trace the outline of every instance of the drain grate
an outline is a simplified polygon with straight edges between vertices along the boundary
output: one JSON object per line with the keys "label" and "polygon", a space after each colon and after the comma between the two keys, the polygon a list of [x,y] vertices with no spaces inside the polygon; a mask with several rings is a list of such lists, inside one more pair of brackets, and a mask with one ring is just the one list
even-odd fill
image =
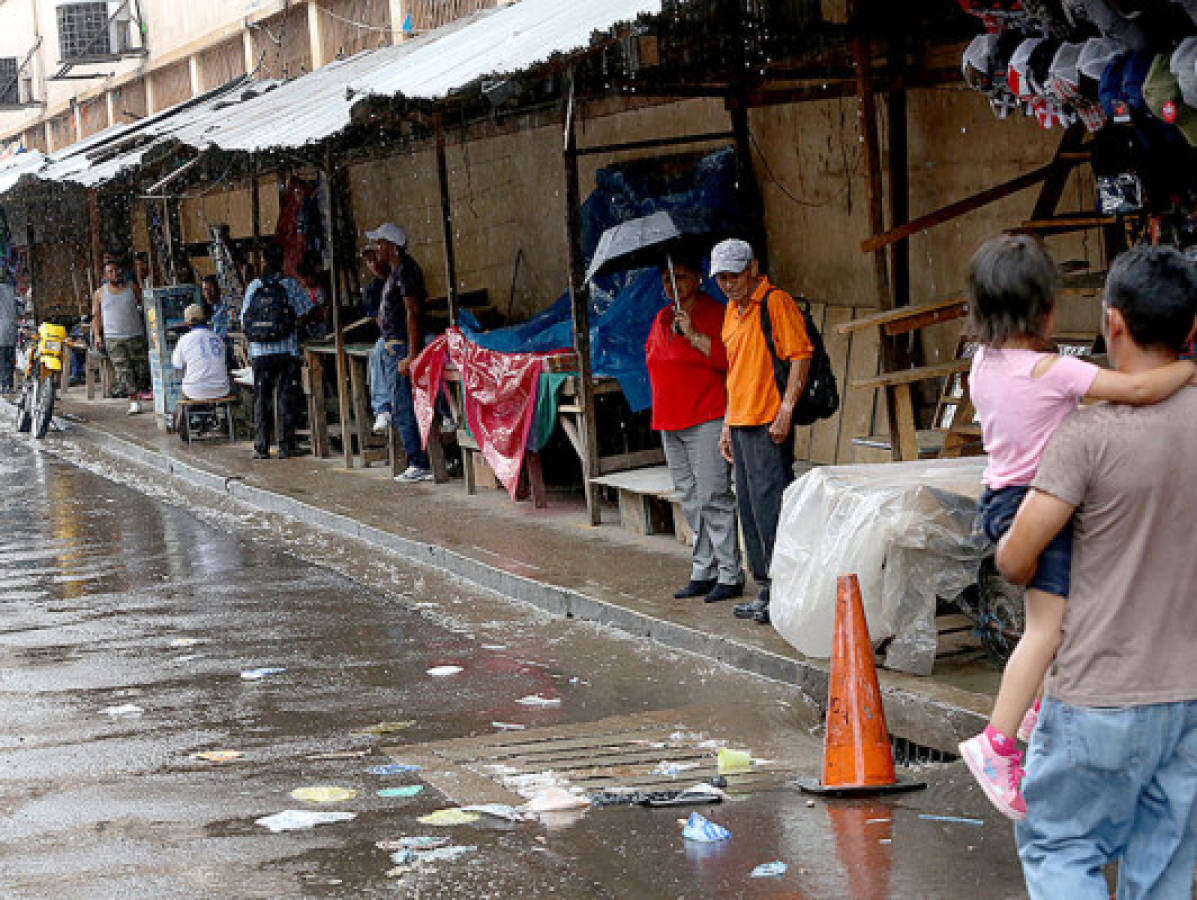
{"label": "drain grate", "polygon": [[890,742],[895,764],[902,766],[918,766],[932,764],[945,764],[953,762],[959,759],[957,755],[920,744],[906,738],[891,735]]}
{"label": "drain grate", "polygon": [[[532,729],[413,745],[384,747],[384,751],[397,762],[421,765],[421,778],[455,802],[486,803],[518,803],[540,787],[555,784],[578,789],[589,795],[619,789],[646,791],[676,790],[717,775],[716,754],[720,744],[686,729],[684,709],[610,718],[588,723]],[[744,772],[727,774],[729,792],[758,790],[783,782],[784,774],[779,766],[763,762]]]}

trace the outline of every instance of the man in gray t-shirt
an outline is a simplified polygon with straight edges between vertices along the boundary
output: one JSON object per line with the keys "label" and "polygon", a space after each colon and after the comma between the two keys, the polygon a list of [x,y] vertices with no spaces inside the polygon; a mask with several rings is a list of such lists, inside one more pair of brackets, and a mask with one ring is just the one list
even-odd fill
{"label": "man in gray t-shirt", "polygon": [[[1191,385],[1159,405],[1134,407],[1102,404],[1074,412],[1052,436],[1029,495],[998,551],[998,565],[1011,580],[1024,584],[1033,574],[1040,551],[1075,514],[1072,585],[1064,616],[1062,642],[1048,681],[1039,723],[1031,738],[1023,790],[1028,814],[1015,830],[1028,889],[1032,897],[1108,897],[1101,866],[1119,859],[1119,897],[1190,897],[1197,847],[1197,667],[1197,555],[1192,546],[1197,524],[1197,389]],[[1192,336],[1197,308],[1197,268],[1173,250],[1139,247],[1127,252],[1110,268],[1102,319],[1112,362],[1121,373],[1141,372],[1174,361]]]}

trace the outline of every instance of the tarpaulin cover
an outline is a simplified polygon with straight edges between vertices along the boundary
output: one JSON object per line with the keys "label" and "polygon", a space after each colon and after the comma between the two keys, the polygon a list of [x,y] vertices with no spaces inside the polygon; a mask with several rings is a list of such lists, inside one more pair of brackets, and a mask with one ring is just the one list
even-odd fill
{"label": "tarpaulin cover", "polygon": [[984,536],[973,532],[976,500],[981,491],[985,458],[815,468],[790,486],[785,494],[772,561],[771,620],[778,633],[805,656],[820,658],[830,657],[833,637],[837,576],[857,574],[872,641],[893,638],[886,653],[886,667],[922,675],[931,674],[937,643],[935,616],[937,596],[952,600],[977,579],[979,564],[992,548]]}
{"label": "tarpaulin cover", "polygon": [[469,428],[485,460],[514,500],[535,409],[544,354],[501,353],[481,347],[465,338],[458,328],[452,328],[427,346],[412,364],[413,400],[422,440],[426,446],[434,413],[434,400],[440,389],[446,358],[451,360],[461,375],[464,410]]}
{"label": "tarpaulin cover", "polygon": [[[683,175],[669,179],[649,165],[635,171],[622,167],[603,168],[596,174],[597,187],[582,207],[582,240],[587,262],[592,258],[603,231],[619,223],[662,210],[669,211],[692,232],[710,233],[715,238],[739,231],[735,152],[730,148],[711,153]],[[632,411],[646,410],[652,404],[644,349],[654,316],[667,303],[658,273],[652,269],[601,276],[592,283],[590,309],[592,366],[595,376],[616,377]],[[574,347],[569,291],[526,323],[483,333],[471,316],[462,314],[461,330],[471,340],[488,349],[514,353],[540,352]],[[723,296],[712,286],[708,291],[717,298]]]}

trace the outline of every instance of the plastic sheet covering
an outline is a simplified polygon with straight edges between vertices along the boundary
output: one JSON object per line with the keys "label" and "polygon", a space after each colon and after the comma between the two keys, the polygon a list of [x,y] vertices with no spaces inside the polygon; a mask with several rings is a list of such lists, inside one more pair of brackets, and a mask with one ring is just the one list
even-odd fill
{"label": "plastic sheet covering", "polygon": [[[707,155],[683,175],[669,176],[650,164],[635,172],[622,167],[603,168],[596,174],[597,187],[582,206],[582,242],[587,261],[591,260],[603,231],[624,221],[663,210],[672,212],[688,233],[709,233],[713,239],[740,231],[735,182],[735,153],[730,148]],[[641,270],[598,277],[591,286],[590,313],[593,374],[617,379],[632,411],[638,412],[652,405],[644,349],[654,316],[667,302],[657,270]],[[546,309],[522,324],[483,333],[468,312],[461,315],[461,331],[472,341],[487,349],[513,353],[550,351],[574,346],[570,300],[568,290]],[[711,282],[707,291],[715,298],[723,297]]]}
{"label": "plastic sheet covering", "polygon": [[844,574],[858,575],[872,641],[893,638],[886,655],[886,667],[925,676],[931,673],[937,646],[935,619],[936,598],[954,599],[977,578],[979,564],[992,547],[983,535],[973,533],[976,500],[981,491],[985,458],[815,468],[786,489],[772,561],[771,620],[777,631],[802,654],[818,659],[831,656],[837,577]]}

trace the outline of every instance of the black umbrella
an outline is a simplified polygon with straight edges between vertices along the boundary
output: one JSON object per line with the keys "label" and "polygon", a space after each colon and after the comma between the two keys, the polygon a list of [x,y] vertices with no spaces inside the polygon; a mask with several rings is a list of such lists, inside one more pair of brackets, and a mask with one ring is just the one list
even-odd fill
{"label": "black umbrella", "polygon": [[686,247],[699,245],[706,233],[695,229],[684,229],[670,212],[660,211],[647,216],[629,220],[606,230],[601,237],[586,276],[588,281],[604,274],[660,266],[664,261],[672,282],[675,310],[678,296],[673,258],[678,251]]}

